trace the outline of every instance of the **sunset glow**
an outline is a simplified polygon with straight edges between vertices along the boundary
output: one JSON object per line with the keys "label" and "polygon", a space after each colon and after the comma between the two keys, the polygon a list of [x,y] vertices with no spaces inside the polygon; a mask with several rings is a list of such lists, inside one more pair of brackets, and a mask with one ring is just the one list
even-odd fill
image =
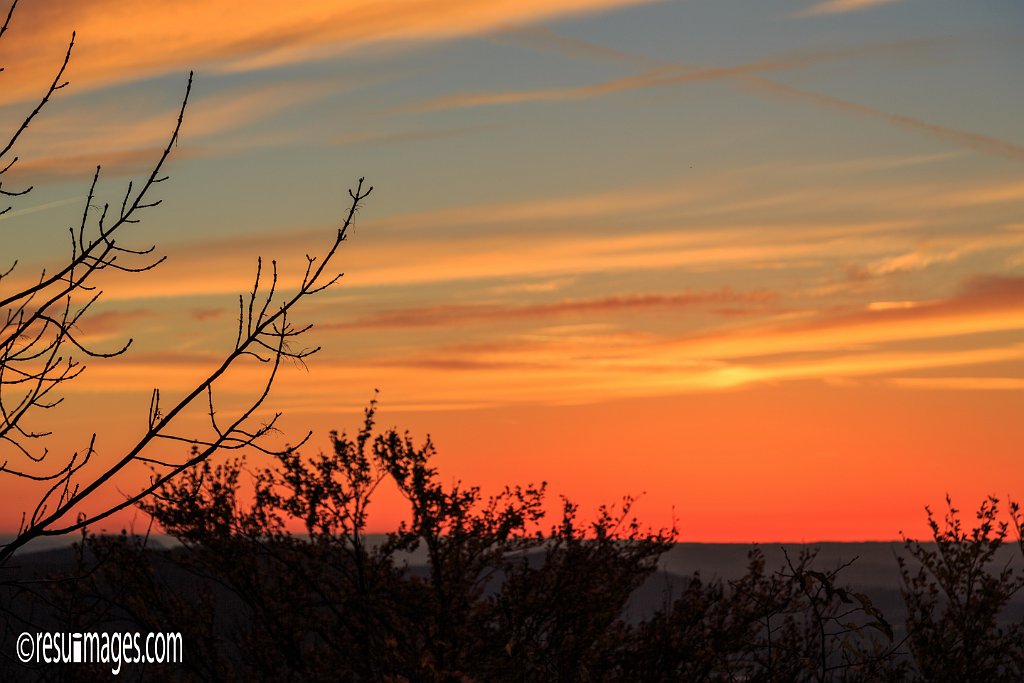
{"label": "sunset glow", "polygon": [[[1011,3],[902,0],[784,0],[700,3],[626,0],[554,0],[247,3],[244,12],[228,2],[24,2],[0,46],[0,119],[8,128],[39,100],[76,32],[68,81],[24,136],[4,186],[35,185],[0,221],[0,273],[19,260],[2,286],[28,285],[66,257],[68,226],[77,225],[96,164],[102,165],[99,199],[118,205],[128,182],[148,172],[173,127],[189,70],[196,70],[193,96],[155,208],[123,240],[168,257],[155,271],[102,274],[103,297],[79,328],[80,340],[107,351],[135,340],[124,357],[90,360],[85,374],[62,390],[65,403],[33,419],[52,453],[74,453],[98,433],[96,460],[116,460],[145,430],[150,394],[181,395],[216,366],[235,340],[239,294],[251,289],[257,258],[276,261],[285,290],[300,282],[308,254],[322,253],[348,203],[347,189],[362,175],[375,187],[338,259],[344,278],[299,311],[317,355],[285,367],[261,415],[285,414],[274,444],[293,443],[313,429],[307,451],[326,448],[329,430],[357,429],[363,408],[380,390],[378,422],[435,441],[442,475],[496,491],[507,484],[544,481],[588,510],[637,495],[636,515],[653,526],[677,523],[684,541],[743,542],[892,539],[924,531],[923,507],[951,495],[968,510],[986,495],[1024,497],[1024,191],[1024,9]],[[40,493],[20,480],[0,480],[4,529],[12,531]],[[223,405],[242,400],[267,370],[253,361],[231,371]],[[140,465],[109,484],[90,506],[116,501],[145,482],[149,471]],[[388,530],[402,513],[384,490],[371,520],[376,530]],[[107,519],[110,530],[134,523],[140,512]]]}

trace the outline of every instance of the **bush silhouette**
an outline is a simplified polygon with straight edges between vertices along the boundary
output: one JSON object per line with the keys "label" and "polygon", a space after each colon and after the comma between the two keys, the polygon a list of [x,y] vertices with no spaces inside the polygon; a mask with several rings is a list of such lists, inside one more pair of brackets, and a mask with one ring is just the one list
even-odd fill
{"label": "bush silhouette", "polygon": [[[124,678],[212,681],[260,680],[353,681],[1024,681],[1024,623],[1008,611],[1024,579],[1005,559],[1011,528],[1024,552],[1024,519],[1015,503],[1003,521],[995,498],[983,502],[969,530],[950,500],[942,524],[928,511],[931,541],[905,540],[906,555],[897,559],[906,618],[884,615],[868,596],[845,585],[844,566],[823,569],[807,549],[770,570],[760,549],[751,550],[744,575],[732,581],[693,575],[672,583],[660,608],[641,618],[629,615],[630,600],[656,577],[659,559],[675,543],[676,529],[646,529],[632,515],[632,499],[599,510],[589,522],[569,499],[550,515],[546,485],[510,486],[490,497],[474,486],[442,484],[434,463],[434,446],[393,430],[375,433],[375,404],[354,436],[332,432],[330,452],[308,457],[298,448],[266,453],[273,462],[254,469],[242,458],[211,462],[212,454],[259,445],[276,423],[255,421],[284,359],[299,361],[313,353],[296,342],[305,330],[288,317],[301,302],[337,282],[328,269],[369,189],[360,178],[339,228],[309,262],[295,293],[281,295],[276,264],[258,267],[253,287],[239,301],[237,338],[204,378],[173,402],[153,391],[147,424],[131,445],[96,469],[84,469],[98,451],[96,435],[73,454],[50,452],[44,419],[90,358],[120,356],[129,346],[95,350],[82,344],[76,328],[90,317],[100,271],[147,271],[162,263],[150,247],[125,242],[132,225],[161,201],[153,196],[180,135],[192,81],[190,76],[175,123],[148,174],[109,204],[98,200],[99,167],[85,193],[81,221],[71,232],[71,249],[38,275],[21,280],[16,257],[0,265],[0,463],[4,478],[39,488],[38,504],[25,515],[16,537],[0,548],[0,569],[8,571],[15,552],[36,538],[80,531],[71,571],[44,580],[7,572],[0,588],[4,638],[18,629],[182,631],[186,648],[183,664],[126,670]],[[73,34],[53,79],[0,146],[0,216],[7,213],[33,189],[13,183],[17,147],[31,124],[60,89],[74,46]],[[136,504],[181,545],[155,550],[144,535],[88,535],[88,527]],[[261,362],[268,372],[241,409],[216,417],[215,396],[225,371],[245,361]],[[28,669],[9,659],[11,648],[4,644],[0,679],[110,680],[107,665]],[[369,507],[380,486],[393,486],[408,504],[407,521],[383,537],[367,533]],[[80,512],[131,467],[152,465],[150,485],[131,491],[124,502]],[[206,433],[175,432],[183,414],[208,407]],[[177,461],[152,452],[169,441],[190,443]],[[0,25],[0,40],[14,25],[15,1]]]}
{"label": "bush silhouette", "polygon": [[[181,630],[186,648],[184,663],[127,670],[121,676],[180,680],[439,681],[1020,681],[1024,625],[1010,621],[1006,611],[1023,580],[1005,561],[1010,533],[1024,531],[1018,506],[1010,505],[1010,521],[1000,521],[998,501],[989,498],[980,508],[974,528],[964,529],[951,502],[943,525],[929,512],[932,541],[905,540],[906,552],[894,566],[902,578],[905,620],[882,614],[868,595],[851,589],[842,578],[850,563],[821,569],[813,550],[804,549],[770,570],[760,549],[750,549],[745,572],[735,580],[655,577],[660,557],[674,545],[676,529],[647,530],[631,514],[631,498],[585,522],[576,505],[563,499],[552,519],[545,484],[508,487],[491,497],[463,483],[442,484],[434,464],[435,447],[392,429],[375,433],[376,404],[370,405],[356,434],[331,433],[330,450],[310,457],[293,448],[274,455],[271,463],[252,469],[243,458],[202,462],[159,487],[140,507],[181,545],[157,550],[142,535],[85,535],[75,550],[75,570],[47,583],[14,582],[21,596],[62,630]],[[406,521],[386,536],[366,533],[372,499],[381,486],[393,486],[409,504]],[[109,666],[38,669],[38,679],[89,680],[109,677]],[[645,583],[666,589],[661,606],[640,618],[629,610],[630,602]]]}
{"label": "bush silhouette", "polygon": [[[188,649],[184,664],[148,670],[145,675],[187,680],[576,681],[876,681],[1017,680],[1022,649],[1021,624],[1006,623],[1005,607],[1022,582],[1012,568],[992,565],[1009,532],[994,500],[985,501],[975,529],[964,531],[952,506],[944,528],[932,519],[933,542],[906,541],[907,556],[899,558],[907,616],[905,623],[882,614],[867,596],[844,585],[845,565],[819,570],[814,551],[806,549],[770,570],[760,549],[751,549],[745,573],[737,580],[705,579],[698,573],[674,583],[660,608],[641,618],[628,614],[631,597],[657,571],[659,557],[675,542],[675,529],[647,530],[630,514],[630,498],[584,522],[576,505],[565,500],[550,521],[544,485],[511,487],[487,498],[477,487],[441,483],[434,464],[434,446],[393,430],[374,432],[375,405],[370,405],[356,434],[332,433],[330,451],[309,457],[291,448],[252,472],[243,459],[201,463],[161,488],[142,506],[157,524],[181,542],[180,547],[154,551],[140,535],[88,536],[78,547],[77,580],[57,582],[49,592],[51,602],[62,607],[60,623],[84,629],[129,623],[142,631],[181,628]],[[381,486],[395,486],[408,503],[408,520],[386,536],[365,533],[372,498]],[[1021,532],[1018,508],[1011,506],[1012,525]],[[87,667],[68,672],[88,677]]]}
{"label": "bush silhouette", "polygon": [[[654,570],[657,557],[672,543],[673,531],[645,531],[629,515],[629,500],[618,510],[603,508],[592,523],[581,525],[576,507],[566,501],[557,522],[543,531],[545,486],[512,487],[486,499],[477,487],[442,486],[431,462],[435,450],[429,440],[420,446],[393,430],[373,437],[373,406],[356,436],[332,434],[333,452],[305,460],[296,450],[281,454],[276,465],[256,473],[252,506],[242,509],[236,496],[242,461],[203,465],[166,487],[144,506],[158,524],[184,542],[174,561],[198,575],[218,576],[231,594],[230,609],[249,625],[238,648],[238,661],[254,668],[238,677],[268,673],[334,681],[342,670],[355,679],[458,680],[467,676],[478,679],[578,680],[581,671],[599,670],[615,641],[622,611],[633,590]],[[366,513],[373,492],[386,478],[409,502],[409,520],[382,540],[365,535]],[[122,554],[116,564],[151,562],[141,546],[119,538],[104,544]],[[307,534],[299,536],[284,532],[291,522],[301,522]],[[409,561],[418,554],[422,567]]]}
{"label": "bush silhouette", "polygon": [[[1007,540],[1009,523],[999,520],[999,501],[993,497],[984,501],[976,514],[977,524],[971,529],[963,529],[958,511],[947,496],[947,511],[941,525],[930,510],[926,510],[934,544],[927,546],[912,540],[906,540],[906,546],[917,567],[901,556],[899,563],[907,612],[908,644],[921,677],[929,681],[960,681],[1024,680],[1024,623],[1000,624],[1000,617],[1013,596],[1024,587],[1024,577],[997,559],[997,553]],[[1011,504],[1011,517],[1019,538],[1024,538],[1024,528],[1017,504]]]}

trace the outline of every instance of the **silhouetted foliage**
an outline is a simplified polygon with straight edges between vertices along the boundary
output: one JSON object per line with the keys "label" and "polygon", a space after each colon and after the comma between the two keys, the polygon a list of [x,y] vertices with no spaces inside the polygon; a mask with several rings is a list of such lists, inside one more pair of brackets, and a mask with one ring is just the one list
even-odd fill
{"label": "silhouetted foliage", "polygon": [[[132,446],[95,471],[84,470],[96,452],[96,437],[52,466],[46,431],[32,421],[60,403],[59,391],[82,372],[82,358],[119,356],[129,346],[100,351],[80,344],[75,331],[96,301],[94,278],[102,271],[144,272],[160,264],[151,248],[127,247],[123,234],[160,200],[150,198],[181,130],[191,77],[168,142],[141,185],[128,184],[120,204],[97,206],[98,168],[86,193],[81,221],[70,233],[69,253],[36,278],[11,286],[16,259],[0,277],[0,473],[41,487],[37,507],[26,513],[15,539],[0,548],[0,568],[31,539],[80,531],[71,572],[44,579],[6,573],[0,588],[4,638],[19,629],[181,631],[186,646],[183,663],[123,671],[124,678],[212,681],[1024,681],[1024,624],[1006,615],[1024,580],[1000,555],[1013,528],[1024,553],[1024,519],[1017,504],[1010,504],[1010,522],[1000,521],[997,499],[984,502],[971,529],[964,529],[952,502],[941,525],[928,510],[932,542],[906,541],[907,556],[898,558],[907,618],[898,622],[844,582],[845,565],[822,569],[808,550],[770,571],[760,550],[751,549],[745,574],[735,580],[656,576],[659,558],[674,544],[676,529],[647,530],[632,515],[633,499],[600,510],[588,522],[568,499],[551,519],[545,484],[508,487],[490,497],[474,486],[441,483],[430,438],[420,444],[393,429],[376,434],[373,403],[356,435],[332,433],[329,452],[308,457],[297,447],[274,452],[260,445],[277,421],[254,422],[284,359],[301,360],[316,351],[294,345],[306,329],[289,318],[295,305],[337,281],[327,271],[369,189],[357,185],[340,226],[319,257],[310,257],[296,292],[281,294],[275,262],[266,274],[260,261],[252,289],[239,298],[237,338],[207,377],[167,408],[154,389],[146,428]],[[74,35],[54,78],[0,148],[0,216],[32,189],[6,184],[17,144],[52,96],[68,84],[62,80],[74,46]],[[214,396],[226,370],[245,361],[261,362],[268,372],[249,402],[231,415],[218,415]],[[95,536],[88,526],[134,504],[181,545],[155,550],[144,535]],[[108,664],[27,668],[12,660],[7,644],[0,654],[0,679],[110,680]],[[119,503],[81,516],[81,505],[128,467],[142,463],[153,468],[151,482]],[[368,508],[380,486],[394,487],[408,503],[407,520],[384,537],[367,534]],[[657,579],[666,580],[665,601],[652,613],[637,619],[628,610],[639,589]],[[179,416],[197,406],[209,415],[205,434],[174,432]],[[242,457],[211,462],[213,453],[244,449],[270,460],[256,467]],[[167,461],[152,445],[184,442],[183,457]],[[16,1],[0,26],[0,39],[10,29]]]}
{"label": "silhouetted foliage", "polygon": [[865,594],[849,590],[838,583],[840,572],[849,564],[824,572],[813,568],[815,553],[805,550],[795,561],[787,557],[786,567],[767,573],[763,555],[757,548],[749,552],[747,574],[727,586],[720,581],[704,582],[698,574],[691,577],[676,600],[639,627],[629,658],[631,678],[638,680],[736,681],[816,681],[847,680],[868,681],[898,679],[902,671],[894,656],[897,650],[890,624]]}
{"label": "silhouetted foliage", "polygon": [[[965,530],[951,504],[943,526],[929,513],[933,542],[906,541],[907,556],[897,558],[907,612],[905,622],[882,614],[868,595],[845,586],[843,573],[851,563],[820,569],[814,551],[805,549],[770,571],[760,549],[751,549],[745,574],[732,581],[657,574],[659,557],[674,544],[675,529],[647,530],[631,515],[631,498],[584,521],[575,505],[564,499],[551,520],[545,485],[506,488],[492,497],[459,482],[443,484],[434,464],[435,448],[394,430],[374,433],[375,403],[354,435],[331,433],[330,450],[310,457],[290,448],[254,469],[242,458],[200,463],[164,484],[140,506],[181,545],[164,550],[151,548],[145,535],[85,536],[76,547],[76,573],[32,590],[29,597],[64,629],[181,630],[186,644],[184,663],[124,671],[121,676],[180,680],[445,681],[1019,681],[1024,624],[1008,621],[1005,609],[1023,582],[998,552],[1011,531],[1024,532],[1019,507],[1010,505],[1010,522],[1000,521],[996,499],[983,503],[973,529]],[[380,486],[394,487],[408,503],[407,520],[387,536],[366,534],[369,507]],[[666,580],[663,605],[642,616],[629,613],[639,587]],[[40,679],[85,680],[108,677],[110,668],[81,666],[36,671]]]}
{"label": "silhouetted foliage", "polygon": [[[1007,539],[1009,523],[998,519],[998,499],[988,498],[976,513],[977,523],[972,529],[965,529],[951,500],[947,497],[947,511],[940,525],[931,510],[927,510],[934,545],[925,545],[913,540],[906,540],[906,547],[917,566],[901,557],[899,563],[907,612],[908,645],[922,680],[969,683],[975,681],[1024,681],[1024,623],[1000,624],[1000,616],[1013,596],[1024,587],[1024,578],[1011,567],[998,561],[996,555]],[[1020,542],[1024,544],[1024,529],[1018,506],[1011,503],[1011,516]]]}
{"label": "silhouetted foliage", "polygon": [[[308,459],[291,450],[255,474],[252,506],[242,510],[236,500],[241,462],[206,464],[166,487],[144,506],[159,524],[185,543],[176,560],[200,576],[216,576],[229,587],[242,624],[249,624],[237,649],[238,679],[265,673],[335,681],[343,670],[353,679],[440,680],[477,679],[578,680],[581,671],[603,667],[627,600],[672,541],[672,531],[646,532],[629,515],[630,500],[618,510],[602,508],[593,523],[581,524],[576,507],[566,502],[557,523],[544,530],[544,485],[510,488],[486,498],[477,487],[443,486],[431,461],[435,451],[430,441],[420,445],[392,430],[373,437],[373,406],[356,436],[332,434],[333,452]],[[365,537],[366,514],[372,493],[386,478],[409,502],[409,521],[375,544]],[[304,524],[306,536],[292,536],[283,530],[294,520]]]}

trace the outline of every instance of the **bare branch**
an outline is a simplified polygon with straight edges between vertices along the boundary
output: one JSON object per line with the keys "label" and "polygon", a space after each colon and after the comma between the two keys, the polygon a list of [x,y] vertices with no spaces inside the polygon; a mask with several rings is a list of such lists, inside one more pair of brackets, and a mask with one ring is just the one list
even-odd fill
{"label": "bare branch", "polygon": [[[269,282],[265,282],[261,257],[248,298],[240,295],[236,341],[212,371],[166,409],[159,388],[152,391],[144,430],[132,446],[100,467],[87,467],[96,462],[97,437],[94,433],[85,451],[73,453],[54,467],[49,464],[48,431],[31,429],[31,416],[61,404],[60,390],[86,369],[80,358],[113,358],[128,352],[133,338],[107,351],[86,345],[81,329],[102,294],[95,279],[100,272],[139,273],[158,267],[165,258],[154,254],[156,245],[139,248],[120,243],[123,227],[138,223],[143,212],[161,205],[162,199],[151,196],[154,186],[168,179],[163,167],[178,141],[193,83],[191,72],[171,134],[148,175],[139,183],[129,182],[120,204],[112,205],[98,198],[101,168],[97,165],[87,189],[79,221],[68,230],[69,255],[58,267],[41,271],[37,279],[15,291],[0,291],[0,445],[27,465],[3,463],[0,473],[41,484],[42,490],[34,509],[23,517],[17,538],[0,548],[0,566],[33,538],[62,535],[85,528],[143,500],[175,477],[219,451],[251,448],[264,453],[274,453],[261,442],[276,430],[280,412],[261,422],[257,415],[267,399],[285,358],[299,365],[320,347],[303,347],[297,340],[313,326],[292,324],[291,311],[303,301],[335,284],[342,275],[325,275],[347,234],[361,205],[374,188],[365,186],[363,177],[349,193],[351,202],[332,240],[318,257],[307,255],[306,270],[296,291],[281,292],[277,260],[271,260]],[[265,369],[262,384],[242,406],[229,411],[218,411],[216,398],[229,370],[252,359]],[[62,63],[42,96],[0,150],[0,177],[16,163],[18,156],[5,160],[21,137],[57,91],[68,85],[63,79],[76,42],[73,33]],[[150,484],[126,496],[122,502],[87,513],[83,508],[101,490],[116,486],[113,480],[137,463],[155,468]],[[180,434],[178,428],[187,412],[200,409],[203,401],[209,422],[200,433]],[[188,455],[177,460],[155,451],[168,443],[188,445]],[[32,189],[4,189],[0,183],[0,196],[20,197]],[[8,31],[16,1],[0,27],[0,38]],[[15,260],[0,278],[5,283],[19,261]]]}

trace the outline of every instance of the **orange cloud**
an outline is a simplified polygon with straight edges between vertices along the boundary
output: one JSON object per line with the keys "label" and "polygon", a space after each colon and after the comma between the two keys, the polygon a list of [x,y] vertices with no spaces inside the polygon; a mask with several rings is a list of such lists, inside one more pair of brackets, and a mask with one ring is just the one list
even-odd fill
{"label": "orange cloud", "polygon": [[956,390],[979,391],[1019,391],[1024,389],[1024,378],[1004,377],[914,377],[912,378],[893,378],[888,381],[897,387],[924,390]]}
{"label": "orange cloud", "polygon": [[320,329],[331,330],[363,329],[474,324],[495,321],[504,321],[575,315],[612,315],[628,311],[709,307],[715,312],[725,315],[761,310],[777,301],[779,297],[777,292],[762,290],[738,292],[728,288],[710,291],[689,291],[678,294],[652,294],[625,296],[615,296],[583,300],[570,300],[531,305],[509,306],[486,304],[452,305],[383,311],[349,322],[321,324]]}
{"label": "orange cloud", "polygon": [[860,11],[894,3],[899,0],[826,0],[796,14],[796,16],[810,16],[826,14],[836,14]]}
{"label": "orange cloud", "polygon": [[[10,174],[11,178],[16,181],[37,183],[48,180],[71,179],[85,180],[91,176],[97,166],[101,166],[104,177],[140,174],[150,171],[160,156],[162,148],[155,146],[126,150],[103,149],[82,154],[46,156],[19,161]],[[176,159],[199,158],[208,151],[193,147],[175,153]],[[83,197],[77,200],[85,202]]]}
{"label": "orange cloud", "polygon": [[9,32],[4,38],[5,88],[0,100],[10,102],[32,98],[51,77],[73,29],[78,35],[69,75],[76,92],[194,68],[252,70],[317,59],[359,49],[371,43],[439,40],[488,32],[511,23],[528,23],[566,15],[602,11],[647,0],[495,0],[487,2],[456,0],[442,4],[428,0],[394,0],[385,5],[368,0],[339,3],[327,0],[288,3],[254,0],[241,8],[232,4],[183,0],[155,3],[144,0],[106,0],[84,3],[68,0],[20,4]]}
{"label": "orange cloud", "polygon": [[[32,133],[21,145],[18,163],[11,169],[10,176],[28,183],[50,178],[87,177],[97,165],[102,165],[104,176],[134,174],[151,170],[174,127],[177,111],[175,105],[163,111],[151,111],[152,107],[147,103],[143,114],[123,105],[78,106],[72,111],[57,111],[33,124]],[[180,146],[173,154],[176,160],[205,156],[211,152],[211,144],[224,145],[213,138],[241,130],[252,123],[272,117],[286,110],[312,101],[325,95],[324,86],[311,82],[290,82],[228,90],[204,97],[194,97],[185,115]],[[76,151],[72,154],[67,154],[68,147]]]}
{"label": "orange cloud", "polygon": [[144,309],[131,309],[129,310],[113,310],[96,313],[87,313],[81,320],[78,327],[91,336],[105,336],[123,333],[139,320],[153,315],[152,311]]}
{"label": "orange cloud", "polygon": [[[1018,247],[1024,238],[1019,231],[1006,229],[987,236],[934,238],[923,243],[914,220],[876,221],[846,224],[780,222],[665,229],[641,232],[602,234],[583,230],[554,232],[541,229],[550,221],[567,221],[600,214],[612,224],[628,225],[630,208],[645,199],[642,193],[625,200],[621,211],[615,208],[616,198],[609,195],[504,206],[485,205],[456,211],[396,217],[388,221],[402,238],[382,237],[369,222],[358,229],[358,237],[344,247],[339,264],[359,264],[342,280],[346,286],[369,287],[484,280],[562,279],[588,273],[676,268],[705,269],[716,267],[740,269],[776,268],[826,260],[863,263],[865,276],[918,269],[934,263],[949,263],[968,255]],[[296,285],[307,252],[314,253],[333,233],[328,225],[317,231],[306,230],[213,240],[192,241],[159,249],[169,260],[158,269],[137,277],[130,288],[106,287],[105,300],[236,294],[250,287],[257,255],[272,256],[279,261],[282,288]],[[444,234],[457,227],[507,222],[523,226],[517,231],[474,230],[471,234]],[[14,274],[26,277],[39,270],[24,265]]]}
{"label": "orange cloud", "polygon": [[[940,266],[950,267],[967,258],[989,262],[971,267],[993,268],[1020,253],[1024,231],[1003,219],[1012,215],[1014,184],[965,183],[955,178],[923,185],[859,184],[831,192],[832,181],[820,182],[822,168],[770,166],[685,182],[680,180],[657,186],[499,202],[405,214],[361,221],[339,258],[346,287],[377,287],[487,280],[490,294],[554,290],[584,274],[680,268],[693,272],[717,268],[737,270],[811,268],[818,272],[803,280],[800,295],[823,296],[878,286],[880,279]],[[250,288],[257,256],[277,258],[283,287],[295,286],[307,253],[315,253],[329,240],[334,228],[326,224],[317,229],[284,225],[280,231],[159,245],[159,252],[169,258],[158,270],[134,277],[131,287],[105,286],[104,300],[235,295]],[[37,276],[43,264],[23,263],[10,278],[11,286]],[[779,193],[768,180],[786,172],[800,189]],[[846,272],[853,275],[839,282],[821,280]],[[140,164],[152,161],[147,155],[126,157]],[[871,294],[876,300],[894,296],[885,292]]]}
{"label": "orange cloud", "polygon": [[822,315],[810,320],[769,327],[762,326],[670,342],[673,352],[681,357],[723,359],[855,348],[859,346],[1012,330],[1024,329],[1024,277],[990,276],[969,280],[958,295],[945,299],[894,308],[877,308],[831,315]]}
{"label": "orange cloud", "polygon": [[[524,226],[553,217],[585,217],[606,210],[608,216],[614,213],[615,196],[597,196],[509,206],[496,212],[493,206],[394,219],[396,226],[429,225],[434,230],[418,229],[399,240],[375,236],[372,224],[359,224],[355,239],[345,245],[339,259],[341,269],[351,262],[360,265],[342,280],[346,286],[369,287],[500,279],[563,277],[586,273],[658,268],[727,266],[749,268],[776,267],[781,263],[841,254],[847,259],[858,255],[875,257],[911,246],[906,230],[915,224],[905,221],[884,221],[855,224],[823,224],[744,225],[607,234],[539,231],[528,239],[516,232],[475,231],[470,235],[431,235],[452,225],[520,219]],[[272,256],[278,260],[283,288],[295,286],[302,273],[305,253],[316,253],[334,233],[329,225],[316,231],[294,230],[235,238],[195,241],[159,249],[168,259],[159,269],[136,277],[130,287],[107,287],[104,301],[162,297],[206,296],[238,293],[250,288],[257,255]],[[623,213],[644,199],[642,193],[624,199]],[[14,274],[26,278],[39,270],[27,264]]]}
{"label": "orange cloud", "polygon": [[[765,324],[726,326],[709,332],[671,335],[635,331],[616,317],[628,310],[626,304],[594,302],[595,320],[585,324],[535,328],[496,340],[483,336],[462,344],[419,338],[413,346],[393,341],[352,348],[312,358],[309,373],[287,370],[274,392],[282,408],[295,411],[342,410],[359,407],[372,387],[384,387],[392,395],[420,409],[511,405],[592,403],[621,398],[729,390],[759,384],[800,380],[834,381],[852,377],[907,378],[907,372],[1013,364],[1024,360],[1024,344],[993,344],[991,334],[1024,329],[1024,277],[983,277],[969,281],[955,296],[914,306],[828,313],[802,312],[803,319]],[[164,355],[130,355],[115,362],[97,364],[71,391],[148,391],[154,384],[169,392],[187,390],[189,383],[210,370],[211,353],[191,354],[178,351],[172,364]],[[256,385],[267,369],[255,363],[240,366],[226,386],[230,396]],[[469,312],[445,310],[449,322],[463,322]],[[959,388],[990,389],[993,383],[963,381]],[[383,320],[382,325],[419,324],[422,320]],[[943,344],[934,342],[974,336],[970,343]],[[333,346],[344,346],[346,337],[333,332]],[[558,304],[537,312],[555,314]]]}
{"label": "orange cloud", "polygon": [[218,319],[222,317],[225,312],[223,309],[213,308],[200,308],[191,310],[191,317],[195,320],[201,322]]}
{"label": "orange cloud", "polygon": [[994,250],[1009,249],[1024,244],[1024,230],[1017,226],[1007,226],[1007,228],[977,237],[971,236],[955,235],[932,239],[910,251],[878,260],[867,267],[868,271],[875,274],[883,274],[924,269],[934,264],[952,262],[970,255]]}
{"label": "orange cloud", "polygon": [[[1024,358],[1024,346],[942,351],[894,351],[870,353],[840,353],[817,359],[797,358],[758,362],[695,361],[661,353],[653,345],[623,338],[618,344],[599,344],[574,341],[514,353],[486,356],[431,354],[353,361],[311,358],[308,373],[285,367],[274,388],[274,407],[292,413],[331,413],[358,410],[374,387],[381,387],[399,409],[443,410],[524,405],[576,405],[624,399],[726,391],[757,385],[804,380],[831,381],[844,378],[899,376],[915,371],[1021,362]],[[162,360],[145,361],[129,356],[115,363],[95,364],[67,393],[120,392],[144,397],[157,386],[169,401],[209,373],[213,363],[184,362],[174,365]],[[219,401],[243,401],[247,388],[260,385],[267,368],[253,364],[235,370],[217,392]],[[959,388],[992,389],[992,385],[965,384]],[[635,356],[650,351],[648,359]]]}
{"label": "orange cloud", "polygon": [[968,207],[992,204],[1019,202],[1024,202],[1024,181],[1018,179],[1017,181],[964,189],[950,193],[940,200],[943,204],[951,206],[964,206]]}
{"label": "orange cloud", "polygon": [[556,278],[547,280],[518,282],[513,284],[494,286],[489,291],[496,294],[529,293],[544,293],[557,291],[574,282],[575,278]]}

